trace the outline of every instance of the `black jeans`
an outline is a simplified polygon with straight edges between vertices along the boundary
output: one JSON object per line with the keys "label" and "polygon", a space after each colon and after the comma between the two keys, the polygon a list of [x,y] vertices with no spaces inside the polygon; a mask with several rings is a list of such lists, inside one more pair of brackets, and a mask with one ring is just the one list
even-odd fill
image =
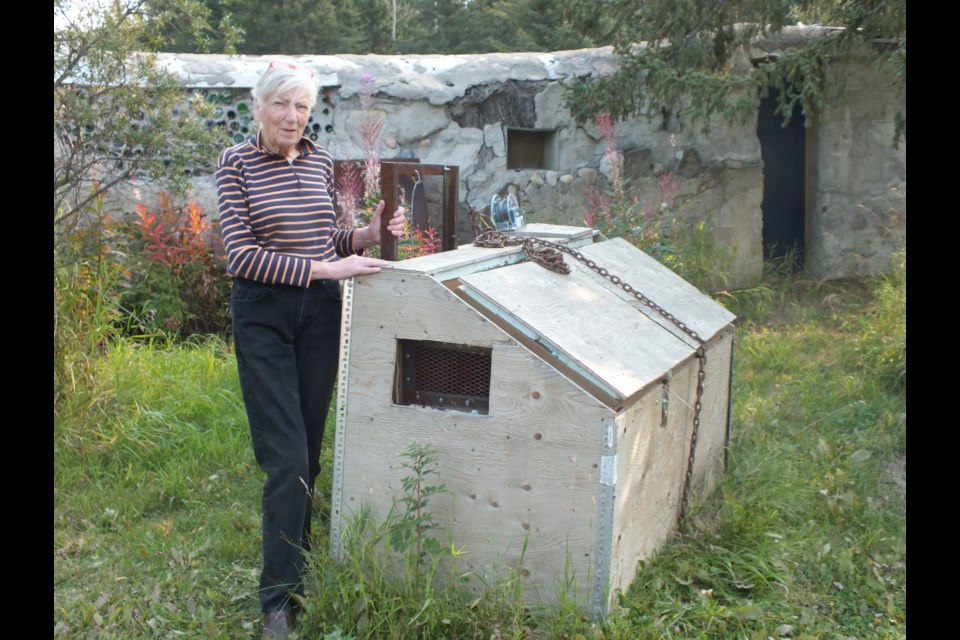
{"label": "black jeans", "polygon": [[312,494],[319,471],[320,448],[334,384],[339,353],[341,302],[339,282],[314,280],[308,288],[266,284],[235,278],[231,295],[233,330],[239,377],[256,461],[267,474],[262,495],[263,567],[260,584],[260,601],[264,613],[297,606],[289,595],[303,593],[302,576],[310,535]]}

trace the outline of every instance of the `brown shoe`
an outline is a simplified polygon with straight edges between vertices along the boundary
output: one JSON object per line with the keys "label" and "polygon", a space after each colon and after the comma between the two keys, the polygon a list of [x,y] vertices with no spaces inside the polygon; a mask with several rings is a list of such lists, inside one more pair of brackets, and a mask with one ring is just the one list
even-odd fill
{"label": "brown shoe", "polygon": [[293,612],[289,610],[279,610],[267,614],[264,619],[261,640],[287,640],[294,627],[295,621]]}

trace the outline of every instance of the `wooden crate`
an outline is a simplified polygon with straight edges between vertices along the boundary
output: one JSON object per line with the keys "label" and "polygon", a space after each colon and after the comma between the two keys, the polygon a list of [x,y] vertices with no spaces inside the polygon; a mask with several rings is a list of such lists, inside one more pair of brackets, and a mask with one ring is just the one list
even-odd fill
{"label": "wooden crate", "polygon": [[[642,293],[640,299],[568,254],[571,274],[559,274],[525,260],[519,247],[492,249],[468,245],[453,251],[393,263],[380,273],[346,282],[331,519],[331,545],[339,553],[346,525],[364,504],[383,517],[401,494],[403,451],[413,443],[431,445],[439,454],[439,479],[449,491],[433,497],[432,514],[462,552],[460,569],[490,580],[514,571],[523,577],[529,602],[550,605],[564,592],[601,616],[635,577],[639,560],[650,557],[674,532],[685,494],[694,502],[715,488],[724,467],[729,428],[730,388],[734,341],[733,315],[638,249],[621,239],[605,240],[591,229],[528,224],[522,232],[565,244]],[[692,446],[702,343],[706,358],[698,429]]]}

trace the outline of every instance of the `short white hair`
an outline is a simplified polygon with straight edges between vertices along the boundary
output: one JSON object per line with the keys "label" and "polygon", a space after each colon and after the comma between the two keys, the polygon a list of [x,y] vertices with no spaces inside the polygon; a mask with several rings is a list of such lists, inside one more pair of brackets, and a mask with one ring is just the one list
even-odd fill
{"label": "short white hair", "polygon": [[320,87],[317,75],[312,69],[297,63],[283,60],[271,61],[268,67],[261,75],[251,93],[254,103],[254,110],[256,115],[260,106],[267,103],[276,96],[297,89],[306,94],[309,102],[309,110],[314,108]]}

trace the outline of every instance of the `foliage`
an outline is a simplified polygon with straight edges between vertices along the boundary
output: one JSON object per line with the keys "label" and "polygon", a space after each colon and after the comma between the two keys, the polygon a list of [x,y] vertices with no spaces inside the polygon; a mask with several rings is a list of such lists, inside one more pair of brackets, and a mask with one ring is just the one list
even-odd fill
{"label": "foliage", "polygon": [[320,637],[320,630],[327,631],[326,638],[477,638],[530,638],[536,621],[524,605],[522,579],[516,571],[496,582],[485,581],[474,575],[457,573],[456,558],[461,552],[452,541],[442,542],[442,530],[431,509],[431,497],[448,492],[443,484],[436,483],[439,452],[429,445],[413,443],[403,452],[400,467],[408,472],[401,480],[402,493],[382,522],[364,506],[346,521],[335,558],[320,546],[309,555],[310,567],[301,633],[308,637]]}
{"label": "foliage", "polygon": [[225,334],[229,325],[228,280],[215,255],[219,244],[219,233],[194,202],[181,210],[172,207],[169,197],[160,194],[158,211],[152,211],[138,203],[133,221],[101,214],[102,224],[87,226],[64,239],[54,264],[54,413],[58,413],[67,398],[73,404],[86,402],[88,394],[96,389],[96,359],[108,351],[119,338],[127,336],[143,341],[162,341],[202,334]]}
{"label": "foliage", "polygon": [[[798,102],[807,121],[823,106],[829,94],[842,89],[844,74],[833,72],[852,56],[865,57],[893,69],[895,85],[905,91],[906,75],[906,0],[741,0],[713,3],[684,0],[618,0],[603,3],[578,0],[576,15],[579,28],[596,33],[602,41],[612,40],[622,63],[612,76],[575,80],[566,87],[566,102],[577,120],[584,123],[601,111],[610,111],[617,120],[640,114],[658,118],[666,111],[677,110],[706,127],[715,113],[732,120],[746,121],[755,116],[755,99],[773,87],[778,88],[778,111],[788,117]],[[792,45],[747,70],[736,67],[737,59],[755,39],[777,33],[801,20],[819,26],[817,36],[799,45]],[[898,114],[895,143],[905,135],[905,114]]]}
{"label": "foliage", "polygon": [[395,513],[380,523],[369,510],[363,509],[349,519],[344,530],[342,551],[334,558],[323,547],[311,552],[299,633],[304,637],[313,638],[368,640],[383,638],[450,638],[484,640],[491,638],[533,638],[535,621],[523,605],[510,597],[509,580],[499,589],[469,588],[466,583],[467,577],[444,571],[441,559],[460,553],[453,546],[445,547],[426,561],[416,580],[398,570],[391,551],[386,553],[393,529],[402,522]]}
{"label": "foliage", "polygon": [[390,525],[390,546],[404,554],[405,566],[408,576],[412,575],[412,581],[415,588],[419,588],[424,563],[438,557],[444,550],[443,545],[430,533],[439,526],[429,508],[432,495],[446,491],[444,484],[430,484],[429,480],[439,475],[436,469],[439,453],[430,446],[413,443],[403,452],[400,467],[409,473],[400,481],[404,493],[398,500],[396,520]]}
{"label": "foliage", "polygon": [[397,49],[405,53],[451,53],[456,54],[519,51],[555,51],[592,46],[593,42],[577,31],[571,19],[567,0],[499,0],[480,2],[414,0],[412,3],[418,19],[398,35]]}
{"label": "foliage", "polygon": [[711,238],[708,220],[691,221],[682,219],[677,197],[680,189],[680,176],[667,170],[657,174],[657,193],[652,197],[643,198],[623,175],[623,155],[616,146],[615,124],[610,114],[605,112],[597,115],[595,119],[597,126],[607,143],[601,163],[607,170],[609,177],[609,191],[604,191],[589,185],[586,191],[589,209],[583,213],[584,222],[608,237],[621,237],[653,257],[682,277],[701,289],[717,290],[725,287],[727,271],[733,259],[729,249],[715,246]]}
{"label": "foliage", "polygon": [[118,286],[124,274],[114,244],[116,233],[110,226],[114,205],[109,204],[119,187],[132,177],[167,187],[172,193],[181,193],[188,187],[191,170],[210,162],[220,145],[218,133],[204,126],[212,106],[198,96],[186,96],[173,75],[154,65],[153,51],[161,44],[163,30],[176,24],[184,34],[200,37],[211,31],[207,16],[194,0],[133,0],[91,5],[54,1],[54,194],[53,213],[54,257],[54,413],[60,412],[64,398],[76,403],[97,385],[91,375],[96,360],[131,315],[122,310]]}
{"label": "foliage", "polygon": [[[593,46],[593,41],[579,32],[574,24],[570,0],[486,0],[480,3],[461,0],[323,0],[316,2],[301,0],[265,4],[256,0],[203,0],[213,22],[227,19],[244,33],[238,52],[245,54],[321,54],[480,53],[500,51],[553,51]],[[184,52],[191,51],[179,39],[171,39],[164,50]]]}
{"label": "foliage", "polygon": [[[59,248],[64,259],[54,261],[53,307],[54,377],[54,415],[58,415],[64,401],[70,399],[81,404],[86,400],[86,393],[95,383],[96,359],[117,334],[121,319],[118,297],[118,285],[122,276],[106,242],[103,228],[88,228],[70,235]],[[93,204],[99,207],[101,199],[96,197]],[[78,259],[70,259],[74,256],[83,256]]]}
{"label": "foliage", "polygon": [[894,392],[906,393],[906,249],[893,256],[893,269],[888,273],[875,277],[875,306],[871,313],[857,318],[862,327],[861,339],[859,347],[862,365],[868,370],[872,371],[879,380]]}
{"label": "foliage", "polygon": [[260,550],[255,534],[259,529],[259,486],[262,481],[250,448],[236,366],[228,344],[216,337],[186,343],[134,343],[121,338],[110,343],[92,364],[96,390],[86,403],[68,402],[54,423],[54,594],[54,638],[100,638],[106,640],[167,637],[244,638],[258,617],[255,586]]}
{"label": "foliage", "polygon": [[135,317],[139,330],[149,336],[163,331],[181,337],[197,334],[225,334],[230,325],[229,296],[229,279],[216,256],[222,249],[218,227],[207,219],[202,209],[194,202],[179,210],[173,207],[168,196],[160,194],[156,210],[151,210],[141,203],[136,204],[136,217],[127,225],[117,223],[118,228],[130,227],[123,247],[124,265],[127,277],[120,301]]}
{"label": "foliage", "polygon": [[[879,332],[890,332],[890,324],[865,312],[873,305],[881,287],[869,280],[824,283],[808,281],[788,271],[765,276],[765,294],[732,292],[728,300],[742,316],[737,343],[730,463],[717,499],[708,501],[690,519],[690,526],[652,560],[642,563],[638,579],[621,600],[632,627],[646,629],[648,638],[837,637],[906,638],[906,589],[905,398],[889,392],[883,382],[883,367],[865,367],[857,355],[865,325],[849,320],[858,316]],[[762,312],[753,306],[761,300]]]}
{"label": "foliage", "polygon": [[209,166],[220,146],[220,134],[204,126],[214,107],[198,95],[185,96],[174,75],[155,65],[155,51],[167,26],[188,21],[190,29],[209,29],[203,14],[191,13],[199,7],[190,0],[167,0],[150,4],[143,0],[128,0],[93,8],[85,6],[75,13],[69,11],[65,0],[55,0],[54,67],[54,245],[83,225],[97,223],[90,218],[101,212],[92,205],[132,176],[147,177],[162,183],[175,194],[187,189],[192,169]]}

